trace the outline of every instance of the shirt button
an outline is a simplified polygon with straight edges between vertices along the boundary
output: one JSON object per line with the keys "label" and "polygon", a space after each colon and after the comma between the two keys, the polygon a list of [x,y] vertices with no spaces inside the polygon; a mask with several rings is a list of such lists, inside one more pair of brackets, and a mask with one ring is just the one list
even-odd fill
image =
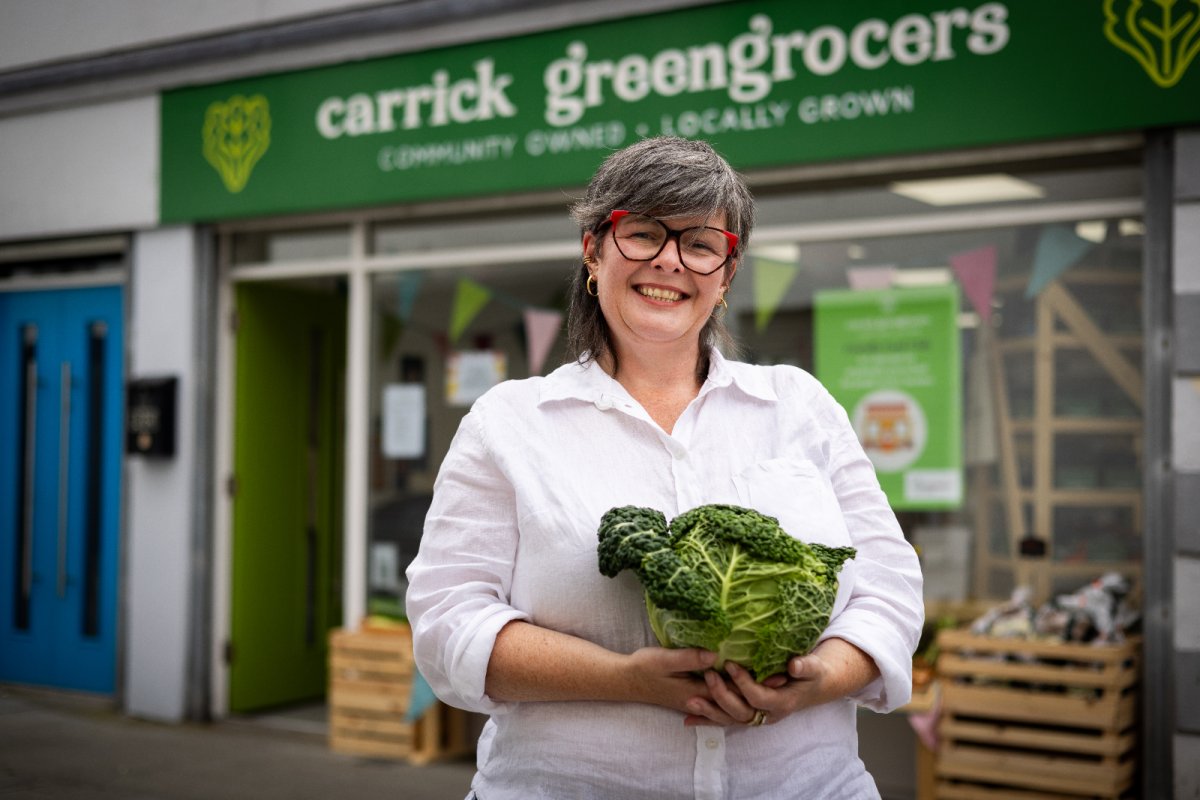
{"label": "shirt button", "polygon": [[613,406],[612,400],[606,396],[603,396],[596,400],[594,404],[597,409],[603,411],[610,410]]}
{"label": "shirt button", "polygon": [[705,743],[708,749],[713,750],[717,749],[719,747],[719,743],[717,739],[713,738],[708,738]]}

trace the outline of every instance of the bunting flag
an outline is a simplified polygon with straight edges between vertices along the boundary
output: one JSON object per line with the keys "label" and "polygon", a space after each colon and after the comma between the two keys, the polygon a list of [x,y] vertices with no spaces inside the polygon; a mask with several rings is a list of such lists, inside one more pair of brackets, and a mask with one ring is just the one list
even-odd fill
{"label": "bunting flag", "polygon": [[1075,264],[1095,244],[1078,236],[1073,227],[1065,225],[1049,225],[1044,228],[1036,246],[1031,279],[1025,290],[1025,298],[1033,298],[1048,284]]}
{"label": "bunting flag", "polygon": [[397,278],[397,314],[401,322],[408,322],[414,308],[416,299],[419,293],[424,280],[424,273],[420,271],[406,271],[399,274]]}
{"label": "bunting flag", "polygon": [[997,249],[995,245],[990,245],[961,253],[950,256],[950,264],[974,310],[985,323],[989,321],[992,311],[992,301],[997,265]]}
{"label": "bunting flag", "polygon": [[973,349],[966,366],[966,419],[964,435],[964,461],[969,466],[994,464],[998,457],[998,446],[997,437],[998,427],[989,360],[995,347],[991,325],[984,324],[978,327]]}
{"label": "bunting flag", "polygon": [[474,318],[491,299],[493,293],[486,287],[469,279],[460,279],[457,285],[453,306],[449,336],[451,343],[455,343]]}
{"label": "bunting flag", "polygon": [[381,315],[381,352],[385,357],[389,357],[404,331],[405,326],[396,316],[386,312]]}
{"label": "bunting flag", "polygon": [[940,695],[936,695],[932,706],[928,711],[913,712],[906,714],[911,727],[924,746],[933,752],[937,752],[939,744],[938,726],[941,718],[941,704]]}
{"label": "bunting flag", "polygon": [[848,283],[852,290],[871,290],[891,288],[894,275],[897,269],[893,266],[862,266],[860,267],[848,267],[846,271]]}
{"label": "bunting flag", "polygon": [[799,264],[785,263],[756,257],[754,261],[754,281],[753,288],[756,318],[756,329],[761,332],[767,327],[799,271]]}
{"label": "bunting flag", "polygon": [[563,321],[563,315],[557,311],[533,308],[526,308],[523,313],[524,319],[529,375],[540,375],[545,360],[557,336]]}
{"label": "bunting flag", "polygon": [[437,699],[432,689],[419,670],[414,668],[412,677],[409,704],[404,720],[409,723],[414,723],[423,717],[427,710],[434,705]]}

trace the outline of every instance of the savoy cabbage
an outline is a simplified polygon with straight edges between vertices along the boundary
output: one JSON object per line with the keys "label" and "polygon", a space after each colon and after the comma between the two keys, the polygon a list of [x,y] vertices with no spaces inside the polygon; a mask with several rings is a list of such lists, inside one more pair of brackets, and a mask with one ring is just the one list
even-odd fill
{"label": "savoy cabbage", "polygon": [[855,556],[855,548],[802,543],[783,530],[775,518],[734,505],[703,505],[680,514],[668,524],[664,515],[655,509],[631,506],[613,508],[600,519],[598,552],[600,573],[612,578],[627,568],[633,570],[643,585],[651,626],[663,647],[701,647],[717,653],[715,668],[721,670],[728,659],[750,670],[759,681],[785,670],[789,657],[809,652],[828,623],[837,591],[837,575],[845,561]]}

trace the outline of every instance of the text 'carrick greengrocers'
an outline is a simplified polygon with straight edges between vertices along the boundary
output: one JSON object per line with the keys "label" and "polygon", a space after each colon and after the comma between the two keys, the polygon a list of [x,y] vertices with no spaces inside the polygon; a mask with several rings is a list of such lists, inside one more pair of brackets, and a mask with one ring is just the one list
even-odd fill
{"label": "text 'carrick greengrocers'", "polygon": [[[849,66],[869,72],[892,62],[906,67],[951,60],[965,53],[983,57],[1000,52],[1009,43],[1008,8],[1001,2],[987,2],[972,10],[960,8],[903,16],[891,22],[877,18],[864,19],[848,30],[828,24],[808,30],[776,31],[774,22],[766,13],[752,16],[746,30],[725,43],[711,42],[683,48],[667,48],[650,55],[629,54],[617,59],[591,59],[587,44],[577,40],[566,45],[564,56],[549,63],[543,72],[545,124],[554,128],[574,125],[589,111],[611,102],[634,103],[653,97],[667,97],[721,90],[735,103],[748,104],[765,100],[777,86],[802,76],[833,76]],[[425,84],[324,98],[314,116],[317,131],[326,140],[515,117],[519,110],[509,95],[515,76],[498,71],[492,58],[474,61],[468,74],[456,78],[446,69],[435,70]]]}

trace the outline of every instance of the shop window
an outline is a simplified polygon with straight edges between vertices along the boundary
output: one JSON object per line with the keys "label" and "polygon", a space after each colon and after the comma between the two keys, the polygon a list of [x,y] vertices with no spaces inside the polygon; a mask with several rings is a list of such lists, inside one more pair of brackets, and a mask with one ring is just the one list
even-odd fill
{"label": "shop window", "polygon": [[[729,293],[727,321],[746,361],[790,365],[820,373],[816,333],[822,324],[819,297],[825,292],[914,291],[943,286],[958,299],[950,331],[958,353],[960,428],[956,480],[934,488],[938,503],[897,508],[904,533],[923,548],[965,537],[947,553],[934,554],[967,579],[928,585],[933,600],[1005,599],[1017,585],[1029,585],[1042,599],[1114,569],[1137,579],[1140,571],[1143,469],[1141,396],[1143,226],[1137,215],[1142,173],[1134,165],[1014,175],[1034,188],[1009,222],[1005,201],[980,199],[963,206],[937,206],[882,186],[759,196],[759,224]],[[376,613],[403,614],[404,569],[416,554],[435,476],[455,431],[477,393],[498,380],[547,373],[562,363],[566,288],[577,262],[579,235],[564,211],[454,220],[398,220],[372,223],[367,244],[373,277],[370,417],[369,608]],[[875,421],[911,432],[916,424],[905,413],[880,406]],[[947,423],[935,413],[922,421],[927,429]]]}
{"label": "shop window", "polygon": [[235,234],[232,240],[232,264],[237,265],[332,260],[348,258],[351,252],[351,236],[349,228],[340,226],[264,232],[251,232]]}
{"label": "shop window", "polygon": [[125,269],[128,240],[126,236],[112,235],[38,242],[0,244],[0,281],[47,280],[70,280],[103,272],[118,274]]}
{"label": "shop window", "polygon": [[371,613],[402,616],[406,568],[416,554],[436,474],[461,419],[477,396],[500,380],[548,373],[564,361],[566,288],[576,263],[568,259],[492,267],[407,270],[376,275],[373,286],[372,371],[370,398],[371,437],[368,606]]}
{"label": "shop window", "polygon": [[[1021,208],[1056,207],[1064,203],[1091,202],[1108,198],[1126,199],[1140,196],[1142,191],[1142,172],[1123,163],[1097,167],[1057,170],[1052,172],[1016,170],[988,175],[952,175],[924,180],[901,180],[881,186],[874,184],[782,194],[761,189],[756,192],[758,208],[757,233],[766,235],[771,231],[795,227],[805,229],[804,236],[818,235],[821,242],[831,243],[840,230],[857,228],[859,220],[920,219],[919,225],[930,230],[938,224],[930,220],[931,213],[988,212],[1006,208],[1019,200]],[[1010,184],[1026,187],[1019,199],[1006,194],[990,194],[982,184],[977,194],[963,195],[961,182],[981,178],[1000,177]],[[859,245],[851,259],[865,263],[895,263],[868,240],[843,243]],[[1080,233],[1092,239],[1105,235],[1096,227],[1104,224],[1104,220],[1080,220],[1085,226]],[[1125,219],[1126,229],[1142,225],[1138,220]],[[942,236],[955,237],[956,233],[946,232]],[[1136,263],[1126,265],[1136,269]]]}
{"label": "shop window", "polygon": [[550,213],[531,213],[517,218],[487,219],[474,221],[465,226],[461,220],[418,220],[398,222],[382,222],[373,227],[371,252],[376,255],[410,254],[481,245],[492,249],[510,246],[527,246],[548,243],[576,243],[580,236],[568,214],[561,210]]}
{"label": "shop window", "polygon": [[[958,503],[911,504],[898,510],[906,535],[918,540],[920,529],[965,531],[969,540],[955,568],[970,574],[965,595],[936,599],[958,600],[1006,597],[1016,585],[1030,585],[1038,597],[1073,589],[1109,570],[1137,579],[1142,548],[1142,309],[1141,302],[1142,224],[1134,217],[1071,220],[916,235],[898,235],[752,247],[728,295],[731,324],[749,362],[796,364],[825,378],[813,350],[821,325],[821,295],[825,292],[903,293],[921,287],[952,286],[958,295],[957,344],[960,355],[963,495]],[[896,467],[876,460],[881,476]]]}

